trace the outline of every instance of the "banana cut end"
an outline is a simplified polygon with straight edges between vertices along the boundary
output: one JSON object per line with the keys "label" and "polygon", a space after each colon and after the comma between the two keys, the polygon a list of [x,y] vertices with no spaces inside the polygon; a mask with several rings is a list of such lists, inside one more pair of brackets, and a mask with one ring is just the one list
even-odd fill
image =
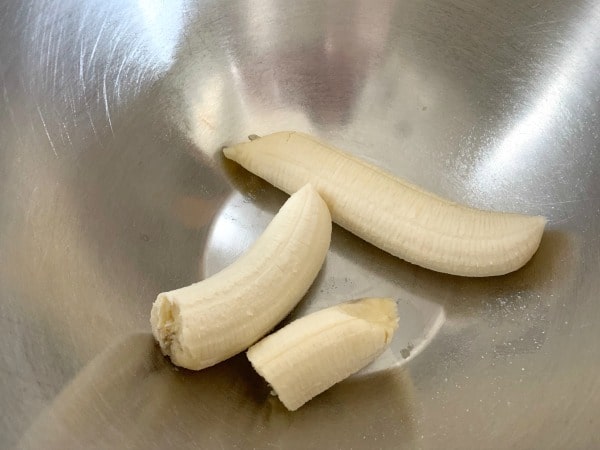
{"label": "banana cut end", "polygon": [[386,344],[390,342],[393,335],[398,326],[399,321],[396,302],[390,298],[366,298],[344,303],[336,306],[342,311],[348,315],[368,322],[375,326],[381,327],[385,331],[386,337]]}
{"label": "banana cut end", "polygon": [[164,355],[172,357],[180,347],[178,336],[181,323],[178,305],[169,299],[165,293],[159,294],[152,307],[150,320],[153,334],[160,346]]}

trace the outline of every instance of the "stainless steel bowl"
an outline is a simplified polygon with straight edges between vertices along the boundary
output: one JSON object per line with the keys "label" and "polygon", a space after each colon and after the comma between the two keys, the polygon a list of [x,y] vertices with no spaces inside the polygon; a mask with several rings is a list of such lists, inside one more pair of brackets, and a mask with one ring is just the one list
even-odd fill
{"label": "stainless steel bowl", "polygon": [[[600,444],[597,419],[600,408],[600,301],[600,2],[589,0],[283,1],[25,0],[0,2],[0,280],[1,418],[0,446],[30,448],[524,448],[597,448]],[[469,279],[439,274],[399,261],[336,227],[326,267],[295,315],[346,299],[370,295],[391,295],[399,300],[402,326],[389,352],[362,373],[335,387],[295,413],[286,412],[242,355],[198,374],[176,369],[160,355],[149,333],[149,309],[157,293],[207,277],[236,258],[263,229],[286,196],[220,156],[221,146],[282,128],[308,131],[443,196],[479,207],[546,215],[550,222],[538,253],[524,269],[504,277]]]}

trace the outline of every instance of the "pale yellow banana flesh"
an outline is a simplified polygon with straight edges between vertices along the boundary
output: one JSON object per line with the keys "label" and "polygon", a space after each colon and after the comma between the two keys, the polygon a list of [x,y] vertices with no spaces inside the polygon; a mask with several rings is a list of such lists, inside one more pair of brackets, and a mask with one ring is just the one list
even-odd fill
{"label": "pale yellow banana flesh", "polygon": [[396,304],[392,299],[382,298],[368,298],[356,301],[344,303],[318,311],[296,320],[253,345],[247,352],[247,356],[254,368],[271,386],[285,406],[292,412],[314,397],[367,365],[381,354],[389,344],[397,327],[398,320]]}
{"label": "pale yellow banana flesh", "polygon": [[152,330],[164,353],[169,356],[174,364],[190,369],[197,370],[214,365],[244,350],[266,334],[290,312],[307,291],[317,275],[325,259],[331,236],[331,216],[325,203],[311,186],[307,185],[291,196],[283,206],[263,233],[247,252],[234,263],[213,276],[202,281],[180,289],[159,294],[152,307],[151,320]]}
{"label": "pale yellow banana flesh", "polygon": [[328,205],[334,221],[363,239],[400,258],[429,269],[450,274],[480,277],[506,274],[522,267],[532,256],[538,248],[546,221],[543,217],[480,210],[454,203],[419,188],[349,154],[319,142],[310,136],[296,132],[280,132],[223,149],[225,156],[289,194],[309,181],[316,188]]}

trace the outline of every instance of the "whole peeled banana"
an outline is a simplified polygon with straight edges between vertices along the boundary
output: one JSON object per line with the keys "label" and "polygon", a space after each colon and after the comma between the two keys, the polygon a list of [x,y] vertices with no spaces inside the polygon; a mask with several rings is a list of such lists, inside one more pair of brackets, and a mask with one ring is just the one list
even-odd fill
{"label": "whole peeled banana", "polygon": [[329,207],[334,221],[363,239],[402,259],[432,270],[456,275],[480,277],[506,274],[523,266],[538,249],[546,222],[545,217],[480,210],[455,203],[428,192],[349,154],[322,143],[307,135],[296,132],[279,132],[223,149],[225,156],[289,194],[309,182],[316,188]]}

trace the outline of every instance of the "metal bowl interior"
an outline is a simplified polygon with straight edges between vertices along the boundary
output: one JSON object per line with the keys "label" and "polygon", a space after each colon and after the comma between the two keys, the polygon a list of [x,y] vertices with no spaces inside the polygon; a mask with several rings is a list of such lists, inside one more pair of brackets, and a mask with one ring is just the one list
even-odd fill
{"label": "metal bowl interior", "polygon": [[[41,1],[2,2],[0,22],[0,251],[1,447],[52,448],[592,448],[599,445],[596,418],[600,407],[598,302],[600,254],[600,3],[593,1],[523,0],[359,1],[211,0]],[[537,255],[523,269],[503,277],[470,279],[435,273],[393,258],[335,226],[326,266],[292,318],[349,298],[388,295],[398,298],[402,325],[389,351],[367,369],[315,399],[296,413],[287,413],[242,355],[198,373],[175,369],[159,352],[149,332],[149,311],[156,294],[209,276],[236,259],[262,231],[287,196],[224,158],[219,149],[248,136],[285,129],[307,131],[442,196],[477,207],[546,215],[550,221]]]}

